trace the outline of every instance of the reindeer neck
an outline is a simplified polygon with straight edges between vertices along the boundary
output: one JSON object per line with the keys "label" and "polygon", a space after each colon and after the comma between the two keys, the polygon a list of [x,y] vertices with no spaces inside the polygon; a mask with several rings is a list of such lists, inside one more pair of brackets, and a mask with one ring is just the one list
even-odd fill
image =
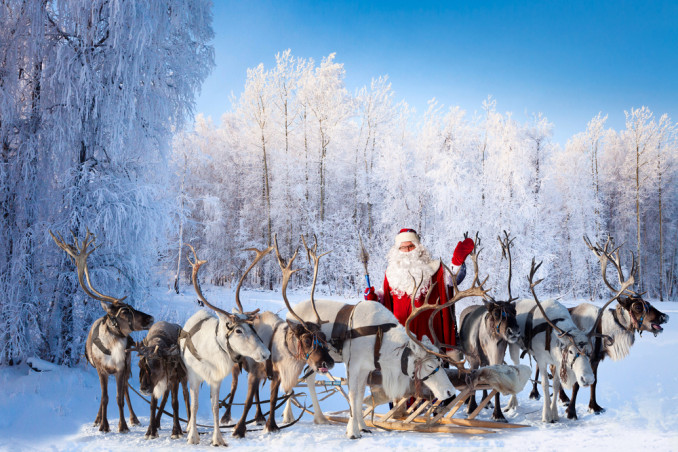
{"label": "reindeer neck", "polygon": [[633,323],[630,312],[626,314],[628,315],[624,315],[624,309],[619,303],[615,309],[610,309],[614,320],[618,326],[627,332],[633,334],[635,333],[635,329]]}

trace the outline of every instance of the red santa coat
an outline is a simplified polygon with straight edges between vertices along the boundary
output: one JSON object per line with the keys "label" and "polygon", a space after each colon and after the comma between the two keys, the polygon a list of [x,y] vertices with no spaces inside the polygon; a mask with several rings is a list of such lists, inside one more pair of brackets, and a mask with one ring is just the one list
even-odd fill
{"label": "red santa coat", "polygon": [[[410,295],[391,288],[385,275],[381,303],[394,314],[403,326],[412,310]],[[449,307],[440,311],[434,319],[433,324],[434,330],[439,340],[446,344],[456,345],[456,324]],[[448,300],[443,267],[439,266],[431,279],[437,283],[434,287],[428,302],[440,305],[446,303]],[[433,341],[429,331],[428,321],[432,311],[423,311],[410,324],[411,331],[421,340],[424,335]],[[415,306],[419,307],[423,304],[427,291],[423,289],[415,301]]]}

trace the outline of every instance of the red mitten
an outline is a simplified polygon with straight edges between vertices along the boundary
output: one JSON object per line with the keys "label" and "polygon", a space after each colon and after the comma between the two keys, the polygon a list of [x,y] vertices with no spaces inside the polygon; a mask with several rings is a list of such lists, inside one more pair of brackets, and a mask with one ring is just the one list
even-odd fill
{"label": "red mitten", "polygon": [[365,289],[364,294],[364,299],[370,301],[378,301],[378,298],[375,292],[375,291],[374,287],[369,287]]}
{"label": "red mitten", "polygon": [[452,265],[457,266],[461,266],[464,262],[467,256],[473,251],[475,244],[471,238],[467,238],[462,241],[458,242],[453,254],[452,261]]}

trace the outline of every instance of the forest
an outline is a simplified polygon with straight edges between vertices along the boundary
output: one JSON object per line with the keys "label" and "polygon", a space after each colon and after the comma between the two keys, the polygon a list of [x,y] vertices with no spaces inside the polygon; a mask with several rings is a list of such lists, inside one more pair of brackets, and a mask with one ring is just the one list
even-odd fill
{"label": "forest", "polygon": [[[554,296],[589,299],[608,297],[597,260],[581,239],[585,235],[603,244],[611,235],[628,270],[633,252],[637,263],[636,289],[652,300],[673,300],[678,289],[678,183],[678,138],[675,121],[642,105],[582,119],[582,130],[560,145],[552,140],[554,126],[543,112],[524,118],[500,110],[501,99],[487,98],[472,113],[431,100],[426,111],[417,112],[400,98],[386,75],[377,75],[355,91],[346,86],[344,65],[331,53],[319,61],[281,49],[272,68],[261,65],[248,69],[245,83],[217,121],[195,112],[195,97],[214,64],[209,0],[142,2],[131,8],[105,0],[0,1],[0,329],[0,365],[10,365],[30,355],[69,365],[80,362],[87,330],[102,309],[80,290],[72,261],[52,242],[48,230],[82,238],[88,230],[97,236],[98,250],[88,259],[92,276],[103,293],[128,296],[141,309],[153,290],[191,290],[185,243],[193,244],[208,261],[201,283],[234,286],[252,258],[245,248],[269,246],[275,236],[288,256],[301,244],[300,235],[316,236],[321,250],[333,250],[321,264],[319,292],[359,297],[364,287],[359,236],[370,254],[369,269],[374,285],[381,285],[387,252],[399,228],[415,228],[433,254],[448,263],[455,245],[467,233],[481,237],[480,269],[497,299],[505,297],[508,265],[495,238],[507,230],[514,238],[512,289],[524,295],[532,257],[542,262],[543,290]],[[281,273],[273,259],[262,262],[244,284],[250,289],[279,290]],[[607,127],[608,114],[626,117],[624,130]],[[309,271],[294,277],[297,288],[310,287]]]}

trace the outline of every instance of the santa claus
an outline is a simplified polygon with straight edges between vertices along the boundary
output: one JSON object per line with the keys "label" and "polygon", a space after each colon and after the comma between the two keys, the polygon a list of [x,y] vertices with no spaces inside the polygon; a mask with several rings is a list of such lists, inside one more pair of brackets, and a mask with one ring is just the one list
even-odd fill
{"label": "santa claus", "polygon": [[[433,260],[427,248],[420,243],[419,235],[412,229],[401,229],[395,238],[395,243],[387,255],[388,262],[382,290],[376,292],[372,286],[365,290],[365,299],[380,302],[394,314],[403,326],[412,310],[411,295],[415,288],[412,277],[422,282],[415,296],[415,306],[420,307],[430,290],[429,303],[442,304],[447,302],[452,289],[452,278],[444,269],[439,260]],[[434,330],[439,340],[446,344],[456,345],[456,331],[454,309],[444,309],[435,316],[433,323]],[[452,257],[452,272],[457,275],[457,285],[465,278],[466,269],[464,261],[474,248],[474,243],[471,238],[458,242]],[[410,324],[411,331],[420,339],[424,336],[431,338],[428,322],[431,311],[423,311]],[[432,289],[432,282],[436,282]]]}

